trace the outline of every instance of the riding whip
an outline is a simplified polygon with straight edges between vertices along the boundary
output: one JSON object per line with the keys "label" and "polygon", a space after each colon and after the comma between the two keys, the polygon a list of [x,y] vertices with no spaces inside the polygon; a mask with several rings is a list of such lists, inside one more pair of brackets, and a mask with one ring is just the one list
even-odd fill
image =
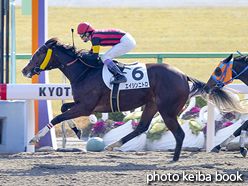
{"label": "riding whip", "polygon": [[75,29],[71,28],[72,36],[73,48],[74,46],[74,39],[73,34],[74,30]]}
{"label": "riding whip", "polygon": [[242,53],[237,50],[237,54],[238,53],[243,56],[244,56]]}

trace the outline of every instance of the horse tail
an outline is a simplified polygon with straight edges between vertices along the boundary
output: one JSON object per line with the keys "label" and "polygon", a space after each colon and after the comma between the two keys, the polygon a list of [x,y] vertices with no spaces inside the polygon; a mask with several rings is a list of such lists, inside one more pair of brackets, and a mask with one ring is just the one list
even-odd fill
{"label": "horse tail", "polygon": [[187,80],[193,83],[190,90],[189,97],[189,98],[200,95],[200,96],[205,97],[207,93],[206,92],[204,89],[204,88],[206,85],[206,83],[201,81],[189,76],[187,76]]}
{"label": "horse tail", "polygon": [[211,102],[222,112],[228,112],[235,111],[241,113],[247,113],[248,111],[248,109],[242,106],[236,99],[233,95],[236,92],[233,90],[225,87],[222,89],[218,87],[212,89],[209,94],[207,93],[205,89],[206,83],[189,76],[187,76],[187,80],[193,83],[193,84],[190,90],[189,97],[190,98],[194,96],[199,96],[203,97],[206,101],[210,101]]}
{"label": "horse tail", "polygon": [[208,97],[208,101],[212,102],[215,106],[216,105],[218,109],[222,112],[230,112],[235,111],[241,113],[246,113],[248,112],[247,108],[243,107],[240,103],[234,96],[235,92],[236,94],[235,90],[225,87],[223,89],[217,88],[213,88]]}

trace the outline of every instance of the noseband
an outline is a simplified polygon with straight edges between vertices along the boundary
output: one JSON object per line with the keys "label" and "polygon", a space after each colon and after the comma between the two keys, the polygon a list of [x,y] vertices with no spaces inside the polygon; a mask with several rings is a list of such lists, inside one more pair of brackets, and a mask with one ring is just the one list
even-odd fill
{"label": "noseband", "polygon": [[[220,77],[218,77],[213,73],[211,76],[216,82],[217,83],[216,86],[222,88],[226,85],[230,83],[235,79],[236,79],[248,69],[248,66],[245,66],[247,67],[243,69],[243,71],[238,74],[232,67],[233,67],[233,62],[231,61],[227,63],[226,63],[222,61],[221,62],[218,67],[225,70],[222,70],[222,73]],[[232,72],[233,72],[237,75],[234,77],[232,77]]]}

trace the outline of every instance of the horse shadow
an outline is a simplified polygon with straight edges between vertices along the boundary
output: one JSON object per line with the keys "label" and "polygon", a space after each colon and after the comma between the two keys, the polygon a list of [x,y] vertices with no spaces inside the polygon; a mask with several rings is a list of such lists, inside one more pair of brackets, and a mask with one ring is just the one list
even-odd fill
{"label": "horse shadow", "polygon": [[6,171],[1,171],[1,174],[12,176],[21,176],[19,177],[28,176],[36,176],[41,175],[39,176],[66,174],[76,174],[79,172],[116,172],[137,171],[141,171],[146,170],[150,171],[158,169],[157,168],[157,164],[149,165],[138,165],[131,163],[119,163],[119,165],[115,166],[94,165],[85,165],[81,166],[77,165],[66,165],[46,164],[34,164],[32,168],[27,170]]}

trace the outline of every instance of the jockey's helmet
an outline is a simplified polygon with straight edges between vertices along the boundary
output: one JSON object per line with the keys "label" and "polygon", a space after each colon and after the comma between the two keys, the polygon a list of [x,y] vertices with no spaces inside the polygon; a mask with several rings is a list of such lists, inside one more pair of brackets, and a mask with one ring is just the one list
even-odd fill
{"label": "jockey's helmet", "polygon": [[79,24],[77,29],[78,33],[79,34],[80,34],[92,31],[94,30],[90,24],[86,22],[81,23]]}

